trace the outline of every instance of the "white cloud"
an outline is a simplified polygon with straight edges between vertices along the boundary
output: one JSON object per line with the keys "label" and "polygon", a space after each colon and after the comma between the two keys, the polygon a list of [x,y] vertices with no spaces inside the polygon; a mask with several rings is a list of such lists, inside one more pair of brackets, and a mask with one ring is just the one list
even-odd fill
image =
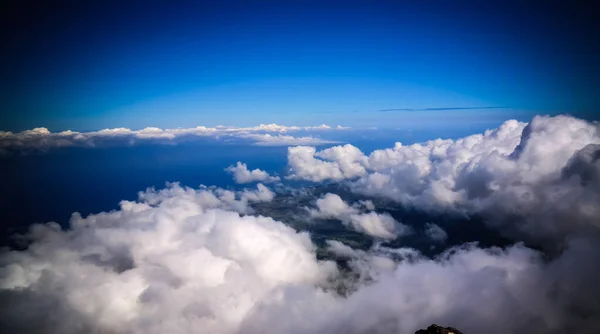
{"label": "white cloud", "polygon": [[[347,180],[354,191],[369,195],[389,198],[405,205],[426,210],[484,214],[492,225],[503,225],[505,232],[533,236],[538,241],[548,241],[581,230],[581,226],[599,228],[600,206],[593,204],[600,202],[600,188],[578,180],[599,164],[597,156],[600,134],[599,125],[568,116],[536,116],[528,125],[513,120],[505,122],[497,129],[456,140],[436,140],[405,146],[400,143],[389,149],[376,150],[367,156],[351,145],[339,146],[320,151],[312,147],[292,147],[288,149],[289,178],[318,182],[326,180],[341,181]],[[577,168],[567,169],[570,159],[584,155],[588,158],[578,158]]]}
{"label": "white cloud", "polygon": [[[295,126],[285,126],[272,123],[273,124],[260,124],[259,126],[255,127],[245,128],[241,128],[243,132],[244,131],[256,131],[277,132],[283,132],[298,131],[302,129],[302,128]],[[236,128],[230,128],[234,131],[238,131],[238,129]]]}
{"label": "white cloud", "polygon": [[[1,251],[0,256],[0,303],[11,306],[0,308],[0,330],[5,332],[50,333],[304,333],[411,333],[432,323],[449,324],[466,332],[494,334],[524,332],[562,333],[567,331],[592,332],[600,326],[600,292],[598,288],[600,252],[597,241],[571,239],[561,256],[548,260],[534,250],[518,245],[504,249],[481,249],[469,244],[452,249],[435,259],[427,259],[413,249],[389,249],[378,243],[370,250],[355,250],[340,242],[327,241],[328,250],[336,256],[347,259],[350,273],[337,271],[333,262],[317,260],[314,246],[306,233],[299,233],[272,218],[239,215],[235,201],[273,199],[262,185],[252,192],[256,197],[207,186],[197,190],[171,184],[166,189],[141,192],[137,202],[122,201],[119,210],[82,217],[74,213],[69,230],[61,230],[58,224],[34,225],[28,237],[32,242],[26,250]],[[338,203],[337,212],[352,212]]]}
{"label": "white cloud", "polygon": [[267,187],[259,183],[256,191],[250,191],[246,189],[242,191],[241,195],[241,199],[246,201],[253,202],[271,202],[276,195]]}
{"label": "white cloud", "polygon": [[328,250],[338,256],[342,257],[355,258],[359,256],[358,254],[362,253],[362,251],[358,251],[346,245],[341,242],[334,240],[326,240],[327,248]]}
{"label": "white cloud", "polygon": [[[299,179],[320,182],[326,180],[340,180],[357,177],[365,173],[365,169],[356,159],[362,158],[356,155],[360,150],[349,144],[342,146],[338,146],[318,152],[316,152],[316,148],[307,146],[288,147],[288,164],[290,167],[290,172],[287,179]],[[317,159],[318,156],[323,159]],[[334,159],[341,158],[338,160]]]}
{"label": "white cloud", "polygon": [[[227,131],[238,132],[277,132],[281,133],[288,132],[307,131],[322,130],[330,130],[334,128],[326,124],[322,124],[317,126],[288,126],[272,123],[270,124],[260,124],[259,126],[251,127],[234,127],[218,126],[217,129],[223,129]],[[342,129],[350,129],[350,127],[345,127],[338,125],[335,129],[341,130]]]}
{"label": "white cloud", "polygon": [[[600,304],[593,300],[600,292],[591,280],[598,277],[598,269],[584,269],[598,258],[596,246],[575,243],[558,259],[545,263],[540,254],[521,245],[510,247],[505,250],[495,249],[484,250],[471,245],[452,249],[435,260],[426,259],[409,250],[379,248],[368,252],[356,251],[338,242],[328,242],[330,250],[342,257],[354,258],[350,265],[354,272],[359,274],[358,287],[347,299],[319,306],[316,302],[308,305],[305,300],[289,305],[283,302],[273,307],[282,307],[279,314],[292,313],[293,308],[303,304],[303,312],[295,311],[299,316],[292,321],[288,318],[270,324],[274,331],[298,326],[306,331],[364,333],[371,332],[412,333],[418,328],[423,328],[432,323],[450,324],[464,332],[483,333],[523,333],[532,332],[559,333],[571,326],[583,332],[593,332],[600,321],[592,315],[600,313]],[[311,326],[307,330],[299,317],[311,318]],[[252,329],[268,325],[264,321]],[[569,311],[569,307],[577,307],[578,311]],[[574,272],[585,273],[585,278]],[[395,257],[394,262],[385,261]],[[275,312],[271,309],[263,312]]]}
{"label": "white cloud", "polygon": [[[348,181],[354,191],[389,198],[402,204],[424,210],[476,213],[504,231],[515,229],[536,241],[557,240],[554,252],[542,253],[520,244],[504,248],[481,249],[475,244],[459,245],[430,260],[411,248],[389,248],[380,239],[368,250],[356,250],[339,241],[327,240],[327,252],[346,263],[343,270],[337,270],[333,262],[318,260],[308,233],[298,232],[280,222],[253,214],[251,202],[274,200],[275,194],[261,183],[253,190],[231,191],[213,187],[194,189],[172,184],[158,191],[152,188],[140,193],[138,201],[122,201],[118,210],[83,217],[74,213],[69,229],[63,230],[56,224],[34,225],[27,237],[31,242],[25,250],[0,250],[0,305],[0,333],[337,333],[412,333],[433,323],[450,325],[468,333],[593,333],[600,327],[600,241],[600,208],[600,142],[598,125],[568,117],[537,117],[528,125],[511,120],[495,130],[457,140],[440,140],[376,151],[367,156],[349,145],[319,152],[311,147],[289,148],[291,175],[299,179]],[[375,203],[364,201],[349,205],[336,194],[328,194],[316,201],[313,215],[336,218],[352,228],[384,238],[394,220],[387,214],[372,212]],[[434,225],[426,225],[426,233],[433,239],[444,239]],[[45,130],[37,129],[22,136],[37,136]],[[129,137],[125,129],[114,131]],[[12,134],[0,133],[1,139]],[[64,133],[74,138],[80,134]]]}
{"label": "white cloud", "polygon": [[56,133],[51,132],[46,128],[37,128],[17,133],[0,131],[0,153],[5,152],[22,150],[45,150],[53,148],[68,146],[80,146],[91,147],[100,145],[106,142],[117,142],[125,140],[125,143],[130,144],[139,141],[153,141],[171,143],[183,138],[204,137],[217,139],[221,138],[244,139],[256,145],[267,146],[316,145],[338,142],[323,139],[309,135],[298,136],[282,135],[282,133],[303,131],[310,132],[325,130],[332,131],[347,129],[342,127],[333,128],[324,124],[317,126],[307,126],[303,127],[272,124],[262,124],[255,127],[227,127],[223,126],[213,127],[198,126],[194,128],[163,129],[155,127],[149,127],[139,130],[132,130],[128,128],[103,129],[98,131],[88,132],[77,132],[69,130]]}
{"label": "white cloud", "polygon": [[337,180],[344,179],[344,177],[340,170],[338,165],[333,163],[321,160],[315,159],[316,148],[306,146],[288,147],[288,164],[290,167],[290,174],[287,178],[294,179],[300,179],[318,182],[329,179]]}
{"label": "white cloud", "polygon": [[[250,190],[246,189],[236,192],[216,187],[209,187],[203,186],[198,190],[187,187],[182,187],[177,183],[167,183],[167,187],[158,191],[153,188],[149,188],[145,191],[139,193],[140,200],[151,205],[156,205],[162,203],[170,205],[174,201],[184,200],[199,203],[206,208],[222,208],[242,214],[251,214],[255,211],[248,205],[252,202],[268,202],[272,201],[275,195],[269,188],[260,183],[257,184],[255,190]],[[174,206],[179,203],[173,203]]]}
{"label": "white cloud", "polygon": [[267,183],[272,182],[279,182],[280,178],[277,176],[271,176],[266,172],[260,169],[248,170],[247,165],[239,161],[238,160],[236,166],[230,166],[224,170],[234,175],[233,176],[236,183],[241,184],[255,182],[263,182]]}
{"label": "white cloud", "polygon": [[409,234],[412,232],[409,227],[398,222],[388,214],[382,214],[371,211],[367,213],[361,213],[359,209],[362,205],[369,210],[375,209],[371,201],[363,201],[350,206],[344,202],[338,194],[327,193],[315,202],[317,209],[309,209],[310,215],[315,218],[336,219],[340,220],[343,224],[352,228],[357,231],[377,238],[390,239]]}
{"label": "white cloud", "polygon": [[376,237],[387,239],[393,239],[400,235],[404,235],[409,234],[411,230],[408,226],[399,223],[392,217],[388,214],[381,214],[374,212],[368,212],[370,213],[354,214],[350,215],[350,219],[349,222],[354,229],[365,234]]}
{"label": "white cloud", "polygon": [[249,139],[255,142],[255,145],[262,146],[284,146],[307,145],[317,145],[339,143],[338,141],[327,140],[318,138],[311,136],[296,137],[287,135],[276,135],[266,134],[249,133],[245,134],[240,134],[238,135],[240,138]]}
{"label": "white cloud", "polygon": [[336,219],[345,216],[352,214],[360,212],[354,207],[349,206],[346,202],[344,202],[338,194],[327,193],[322,197],[318,199],[315,204],[318,210],[310,210],[312,216],[317,217],[329,219],[332,218]]}
{"label": "white cloud", "polygon": [[[274,296],[284,287],[300,284],[319,285],[336,270],[332,263],[316,261],[312,244],[308,236],[266,217],[241,216],[229,208],[234,207],[228,193],[215,188],[196,190],[171,184],[169,188],[158,191],[151,189],[140,194],[140,202],[122,201],[120,210],[88,216],[73,215],[70,230],[63,231],[55,224],[37,225],[32,228],[33,245],[26,252],[7,252],[1,254],[0,298],[15,298],[13,308],[1,310],[2,326],[16,326],[26,332],[65,333],[94,332],[177,333],[205,332],[232,333],[238,331],[240,322],[251,313],[254,307]],[[269,190],[259,184],[259,192],[244,192],[240,200],[268,200],[261,197]]]}

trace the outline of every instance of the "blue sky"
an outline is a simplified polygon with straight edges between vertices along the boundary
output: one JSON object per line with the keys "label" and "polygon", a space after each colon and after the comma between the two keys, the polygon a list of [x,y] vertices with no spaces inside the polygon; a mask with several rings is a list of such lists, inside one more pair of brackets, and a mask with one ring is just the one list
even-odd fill
{"label": "blue sky", "polygon": [[[267,2],[201,1],[177,6],[145,1],[141,2],[64,5],[40,5],[38,9],[6,14],[29,19],[7,21],[11,33],[2,36],[10,48],[3,62],[7,67],[2,80],[4,100],[0,129],[16,131],[43,125],[55,131],[69,129],[84,131],[110,127],[187,127],[197,125],[249,125],[271,122],[302,125],[326,123],[353,126],[377,126],[398,127],[410,122],[441,126],[441,118],[497,123],[512,116],[526,120],[536,113],[570,113],[588,116],[597,106],[594,81],[598,76],[595,46],[584,43],[587,36],[569,21],[568,12],[546,8],[470,3],[416,5],[394,1],[358,2]],[[407,108],[414,109],[501,106],[507,109],[454,110],[377,111],[383,109]]]}

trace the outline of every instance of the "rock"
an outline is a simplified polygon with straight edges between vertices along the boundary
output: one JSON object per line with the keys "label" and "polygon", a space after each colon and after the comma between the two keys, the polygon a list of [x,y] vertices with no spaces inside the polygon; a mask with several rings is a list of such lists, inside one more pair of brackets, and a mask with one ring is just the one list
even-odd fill
{"label": "rock", "polygon": [[430,325],[427,329],[421,329],[414,333],[417,334],[463,334],[463,333],[456,329],[452,327],[445,327],[439,326],[435,324]]}

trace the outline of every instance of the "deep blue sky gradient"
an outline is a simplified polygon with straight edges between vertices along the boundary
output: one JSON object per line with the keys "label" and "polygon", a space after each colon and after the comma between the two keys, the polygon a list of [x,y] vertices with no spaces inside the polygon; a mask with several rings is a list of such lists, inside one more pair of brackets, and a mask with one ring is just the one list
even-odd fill
{"label": "deep blue sky gradient", "polygon": [[[42,125],[54,131],[69,129],[83,131],[111,127],[187,127],[199,125],[252,125],[269,122],[299,125],[327,123],[354,126],[410,127],[414,124],[445,125],[444,118],[497,125],[503,119],[514,117],[526,120],[535,113],[569,113],[593,119],[598,108],[599,79],[598,52],[592,8],[558,7],[489,2],[351,1],[254,2],[240,1],[154,2],[75,1],[40,3],[21,1],[8,6],[3,12],[2,95],[0,130],[18,131]],[[383,109],[413,109],[503,106],[507,109],[417,110],[377,111]]]}

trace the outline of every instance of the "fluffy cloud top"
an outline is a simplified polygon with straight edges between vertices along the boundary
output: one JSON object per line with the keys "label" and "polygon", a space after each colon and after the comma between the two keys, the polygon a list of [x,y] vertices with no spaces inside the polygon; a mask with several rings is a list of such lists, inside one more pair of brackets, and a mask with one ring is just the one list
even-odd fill
{"label": "fluffy cloud top", "polygon": [[319,152],[313,147],[304,146],[290,147],[288,150],[288,161],[290,168],[289,179],[299,179],[320,182],[326,180],[340,180],[352,178],[366,174],[365,166],[366,158],[359,149],[349,144],[346,145],[333,147]]}
{"label": "fluffy cloud top", "polygon": [[91,132],[76,132],[70,130],[54,133],[45,128],[37,128],[16,133],[0,131],[0,153],[18,150],[41,150],[69,146],[83,146],[87,147],[101,145],[106,142],[115,141],[124,142],[130,144],[140,140],[145,141],[151,140],[170,143],[182,138],[204,137],[217,139],[222,138],[240,139],[247,140],[256,145],[271,146],[306,145],[316,145],[336,142],[318,138],[310,135],[306,136],[299,136],[284,135],[283,133],[303,131],[310,132],[329,130],[333,131],[347,129],[339,126],[334,128],[326,125],[300,127],[296,126],[286,126],[274,124],[262,124],[255,127],[227,127],[223,126],[211,127],[200,126],[193,128],[186,128],[164,129],[153,127],[149,127],[139,130],[133,130],[126,128],[105,129]]}
{"label": "fluffy cloud top", "polygon": [[312,244],[308,236],[266,217],[241,216],[231,209],[247,210],[239,202],[264,199],[265,188],[241,194],[241,198],[235,199],[235,194],[214,188],[196,190],[171,184],[169,188],[157,191],[151,189],[140,194],[140,202],[121,201],[120,210],[83,217],[73,214],[70,230],[62,231],[57,224],[37,225],[31,229],[32,244],[26,252],[6,252],[1,255],[0,295],[3,305],[13,305],[0,311],[3,330],[34,333],[126,333],[189,333],[199,331],[209,333],[229,333],[239,331],[241,322],[259,305],[276,296],[283,288],[300,284],[319,285],[336,269],[330,262],[316,262]]}
{"label": "fluffy cloud top", "polygon": [[[481,248],[472,243],[454,247],[432,259],[411,248],[387,248],[386,234],[394,220],[386,214],[372,212],[375,203],[366,200],[349,206],[338,195],[328,194],[317,200],[312,215],[338,219],[354,229],[380,237],[369,250],[357,250],[339,241],[327,241],[324,251],[343,265],[317,259],[316,248],[307,232],[299,232],[271,218],[253,215],[252,203],[273,201],[276,195],[261,183],[251,190],[231,191],[213,187],[193,189],[171,184],[163,190],[149,189],[140,193],[138,201],[122,201],[118,210],[90,215],[73,214],[68,230],[53,223],[33,226],[26,238],[31,241],[25,249],[0,251],[0,305],[0,333],[50,333],[411,333],[432,323],[449,324],[467,333],[595,333],[600,326],[600,229],[600,141],[598,125],[566,116],[534,118],[529,125],[510,120],[497,129],[457,140],[440,140],[376,151],[367,156],[349,144],[318,152],[312,147],[289,148],[290,177],[315,181],[334,180],[347,182],[353,191],[383,197],[426,211],[476,214],[503,231],[518,231],[522,236],[557,248],[544,253],[519,243],[505,248]],[[442,240],[444,235],[432,224],[425,228],[430,238]],[[45,136],[44,129],[37,129],[25,135]]]}
{"label": "fluffy cloud top", "polygon": [[[600,291],[597,287],[600,272],[595,264],[600,260],[599,244],[573,239],[564,254],[550,261],[544,260],[540,253],[520,245],[502,249],[481,249],[471,244],[452,249],[435,259],[426,259],[414,250],[386,248],[378,244],[368,251],[356,250],[336,241],[329,241],[329,252],[347,260],[350,274],[339,271],[331,261],[318,261],[310,237],[270,218],[239,215],[226,192],[217,188],[190,189],[172,183],[167,189],[142,192],[137,202],[122,201],[119,210],[82,217],[74,213],[69,230],[63,230],[54,223],[33,226],[28,237],[32,242],[26,250],[3,251],[0,255],[0,302],[8,307],[0,308],[0,328],[3,332],[60,333],[409,333],[432,323],[448,323],[472,333],[574,332],[592,333],[600,324]],[[240,202],[244,193],[233,196]]]}
{"label": "fluffy cloud top", "polygon": [[380,214],[372,211],[367,213],[361,213],[359,209],[362,203],[368,209],[374,210],[373,202],[365,202],[351,206],[344,202],[339,195],[328,193],[316,201],[316,205],[317,209],[309,209],[309,212],[312,217],[330,219],[337,219],[341,220],[343,224],[350,227],[359,232],[378,238],[389,239],[393,239],[399,236],[406,235],[411,233],[411,228],[398,222],[387,213]]}
{"label": "fluffy cloud top", "polygon": [[356,207],[352,207],[342,200],[340,196],[336,194],[328,193],[316,201],[316,206],[318,210],[314,210],[310,211],[313,216],[325,218],[338,218],[352,214],[358,213],[359,211]]}
{"label": "fluffy cloud top", "polygon": [[236,192],[212,186],[208,187],[203,185],[197,190],[187,187],[182,187],[177,183],[167,183],[167,188],[158,191],[153,188],[149,188],[145,191],[139,193],[140,200],[151,205],[155,205],[164,202],[168,202],[174,199],[185,199],[190,201],[202,203],[203,207],[216,208],[222,208],[242,214],[251,214],[255,211],[248,205],[253,202],[271,202],[276,195],[269,188],[260,183],[256,185],[256,189],[252,190],[245,189],[241,191]]}
{"label": "fluffy cloud top", "polygon": [[387,197],[405,205],[424,210],[484,214],[492,224],[501,225],[514,232],[532,236],[539,241],[561,238],[566,234],[579,233],[586,227],[597,229],[600,215],[600,188],[595,177],[599,164],[600,132],[598,124],[566,116],[536,116],[528,125],[513,120],[505,122],[497,129],[456,140],[435,140],[408,146],[397,143],[393,148],[374,151],[367,156],[351,145],[338,146],[319,151],[312,147],[292,147],[288,149],[289,178],[318,182],[324,180],[347,181],[353,190],[364,194]]}
{"label": "fluffy cloud top", "polygon": [[263,182],[267,183],[272,182],[277,182],[281,179],[277,176],[271,176],[266,172],[259,169],[255,169],[250,171],[245,163],[238,161],[236,166],[230,166],[227,168],[225,170],[233,175],[233,177],[236,183],[241,184],[255,182]]}

